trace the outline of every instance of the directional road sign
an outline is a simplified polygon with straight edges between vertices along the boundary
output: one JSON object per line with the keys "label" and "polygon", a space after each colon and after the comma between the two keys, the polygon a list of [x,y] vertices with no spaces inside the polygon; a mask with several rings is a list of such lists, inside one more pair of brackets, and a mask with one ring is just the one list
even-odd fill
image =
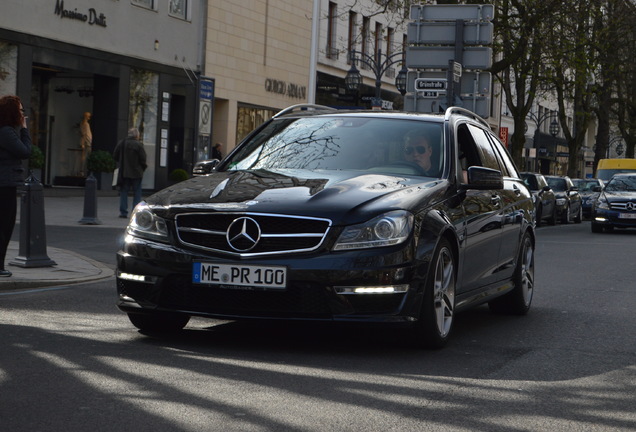
{"label": "directional road sign", "polygon": [[414,85],[416,90],[445,90],[447,87],[447,79],[436,79],[424,78],[415,79]]}

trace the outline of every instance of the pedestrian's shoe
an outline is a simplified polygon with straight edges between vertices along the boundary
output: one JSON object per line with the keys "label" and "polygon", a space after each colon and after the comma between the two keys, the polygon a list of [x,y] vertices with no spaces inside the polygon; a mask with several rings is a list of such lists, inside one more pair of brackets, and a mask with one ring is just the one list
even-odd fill
{"label": "pedestrian's shoe", "polygon": [[0,271],[0,277],[8,277],[12,276],[12,273],[10,271],[3,269],[1,270]]}
{"label": "pedestrian's shoe", "polygon": [[129,217],[125,214],[121,214],[120,213],[119,218],[127,218]]}

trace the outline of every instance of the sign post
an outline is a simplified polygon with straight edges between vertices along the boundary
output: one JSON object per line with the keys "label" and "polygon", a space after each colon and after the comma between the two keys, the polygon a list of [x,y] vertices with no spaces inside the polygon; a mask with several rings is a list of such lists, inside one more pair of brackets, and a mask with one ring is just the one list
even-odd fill
{"label": "sign post", "polygon": [[213,107],[215,84],[214,78],[202,77],[198,81],[199,85],[198,98],[199,102],[198,107],[198,127],[197,136],[198,136],[196,153],[194,162],[209,159],[211,150],[210,139],[212,131]]}
{"label": "sign post", "polygon": [[[421,112],[438,112],[450,106],[463,106],[483,117],[490,117],[491,73],[483,71],[492,67],[492,48],[494,7],[490,5],[419,5],[411,7],[411,21],[408,26],[406,55],[405,62],[410,71],[408,75],[407,90],[414,93],[405,96],[404,106],[406,110]],[[423,86],[432,84],[423,84],[441,79],[446,82],[443,90]],[[417,100],[422,98],[436,98],[434,103]]]}

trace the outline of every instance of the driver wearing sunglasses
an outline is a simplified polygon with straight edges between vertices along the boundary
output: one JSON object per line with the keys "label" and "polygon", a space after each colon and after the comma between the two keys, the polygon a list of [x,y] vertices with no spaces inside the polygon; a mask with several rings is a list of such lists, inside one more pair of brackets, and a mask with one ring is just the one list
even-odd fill
{"label": "driver wearing sunglasses", "polygon": [[428,174],[431,170],[431,162],[432,148],[426,137],[417,137],[412,139],[405,145],[404,149],[405,161],[416,163],[418,165]]}

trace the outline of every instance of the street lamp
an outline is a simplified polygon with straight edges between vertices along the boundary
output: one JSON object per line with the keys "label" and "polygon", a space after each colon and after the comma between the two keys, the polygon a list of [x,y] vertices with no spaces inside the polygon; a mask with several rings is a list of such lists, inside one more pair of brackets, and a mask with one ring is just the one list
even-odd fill
{"label": "street lamp", "polygon": [[[363,53],[352,50],[350,54],[350,58],[352,65],[345,78],[345,84],[348,91],[357,91],[362,83],[362,76],[356,66],[356,62],[359,61],[368,66],[375,76],[375,96],[372,101],[373,108],[378,110],[381,106],[381,90],[382,78],[389,68],[400,61],[403,53],[399,52],[391,55],[382,54],[381,49],[378,49],[376,57]],[[404,63],[396,78],[395,84],[399,92],[403,95],[406,93],[407,75],[408,71]]]}
{"label": "street lamp", "polygon": [[617,143],[615,147],[615,154],[621,157],[624,151],[623,138],[622,136],[616,136],[611,139],[608,146],[606,154],[606,158],[610,158],[611,150],[612,147],[614,143]]}

